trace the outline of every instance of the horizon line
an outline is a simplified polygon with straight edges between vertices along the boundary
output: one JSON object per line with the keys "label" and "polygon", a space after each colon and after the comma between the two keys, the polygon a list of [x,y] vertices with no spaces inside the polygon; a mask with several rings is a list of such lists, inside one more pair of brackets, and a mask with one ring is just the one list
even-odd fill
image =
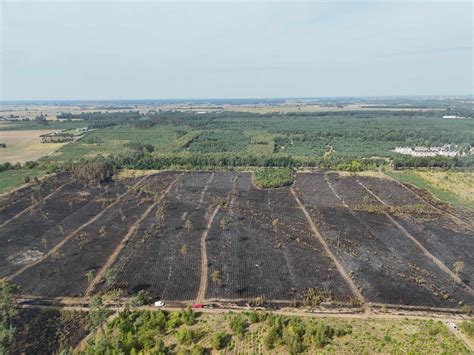
{"label": "horizon line", "polygon": [[18,103],[41,102],[94,102],[117,101],[203,101],[208,100],[212,101],[251,100],[299,100],[322,99],[344,99],[365,98],[367,99],[414,98],[474,98],[474,93],[468,94],[436,94],[432,95],[428,94],[412,95],[360,95],[320,96],[286,96],[264,97],[226,97],[222,98],[216,97],[192,98],[113,98],[91,99],[0,99],[0,103]]}

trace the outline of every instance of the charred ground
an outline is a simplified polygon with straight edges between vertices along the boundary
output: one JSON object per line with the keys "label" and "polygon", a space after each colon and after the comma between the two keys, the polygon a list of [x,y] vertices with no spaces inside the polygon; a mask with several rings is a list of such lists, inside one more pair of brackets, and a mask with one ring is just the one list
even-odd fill
{"label": "charred ground", "polygon": [[474,267],[471,256],[474,252],[473,227],[469,220],[436,206],[419,194],[392,180],[358,176],[344,177],[334,173],[299,173],[292,187],[261,189],[255,186],[249,173],[219,172],[163,172],[154,175],[91,186],[75,180],[66,173],[57,174],[35,185],[4,196],[0,202],[0,238],[3,242],[0,252],[0,275],[19,286],[23,295],[41,297],[81,297],[118,290],[131,297],[141,290],[147,290],[153,298],[177,301],[251,301],[257,299],[303,304],[323,302],[358,305],[364,303],[449,308],[474,305],[474,294],[470,285]]}

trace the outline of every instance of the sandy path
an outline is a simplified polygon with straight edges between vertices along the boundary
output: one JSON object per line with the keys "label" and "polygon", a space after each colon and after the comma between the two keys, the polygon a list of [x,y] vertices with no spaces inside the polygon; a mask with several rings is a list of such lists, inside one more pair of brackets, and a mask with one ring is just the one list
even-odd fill
{"label": "sandy path", "polygon": [[201,238],[200,246],[201,260],[200,284],[198,292],[196,299],[197,302],[201,302],[205,300],[205,296],[207,288],[208,274],[207,246],[206,243],[208,234],[213,222],[215,217],[219,210],[221,206],[219,203],[214,209],[208,220],[206,228],[203,232]]}

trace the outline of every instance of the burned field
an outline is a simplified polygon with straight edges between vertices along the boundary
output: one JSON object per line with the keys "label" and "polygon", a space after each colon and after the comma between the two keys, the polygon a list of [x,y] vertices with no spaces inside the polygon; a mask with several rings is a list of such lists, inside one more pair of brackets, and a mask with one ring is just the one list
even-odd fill
{"label": "burned field", "polygon": [[331,173],[298,174],[292,187],[260,189],[253,185],[251,174],[224,172],[163,172],[158,174],[89,186],[65,174],[59,174],[3,197],[0,203],[0,275],[19,286],[23,295],[39,297],[82,297],[118,290],[125,296],[132,296],[145,289],[153,298],[177,301],[250,301],[258,299],[306,304],[325,302],[359,304],[364,303],[452,308],[474,303],[474,292],[472,288],[474,237],[472,224],[431,204],[415,192],[391,180],[366,177],[344,177]]}

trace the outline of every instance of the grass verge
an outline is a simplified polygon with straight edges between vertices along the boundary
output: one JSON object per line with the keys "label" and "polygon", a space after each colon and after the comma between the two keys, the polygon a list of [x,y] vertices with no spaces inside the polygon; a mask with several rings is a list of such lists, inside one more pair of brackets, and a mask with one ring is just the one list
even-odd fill
{"label": "grass verge", "polygon": [[[457,172],[435,171],[429,171],[405,170],[403,171],[394,171],[386,172],[387,175],[401,182],[410,183],[420,188],[428,190],[440,200],[451,204],[458,207],[468,207],[474,210],[474,199],[466,189],[462,190],[457,189],[454,187],[460,185],[463,180],[472,179],[473,172]],[[451,179],[458,182],[453,184],[447,182]]]}
{"label": "grass verge", "polygon": [[8,170],[0,173],[0,193],[2,193],[20,186],[26,182],[27,176],[30,180],[36,177],[40,177],[46,174],[44,170],[33,168],[32,169],[22,168],[23,169]]}

